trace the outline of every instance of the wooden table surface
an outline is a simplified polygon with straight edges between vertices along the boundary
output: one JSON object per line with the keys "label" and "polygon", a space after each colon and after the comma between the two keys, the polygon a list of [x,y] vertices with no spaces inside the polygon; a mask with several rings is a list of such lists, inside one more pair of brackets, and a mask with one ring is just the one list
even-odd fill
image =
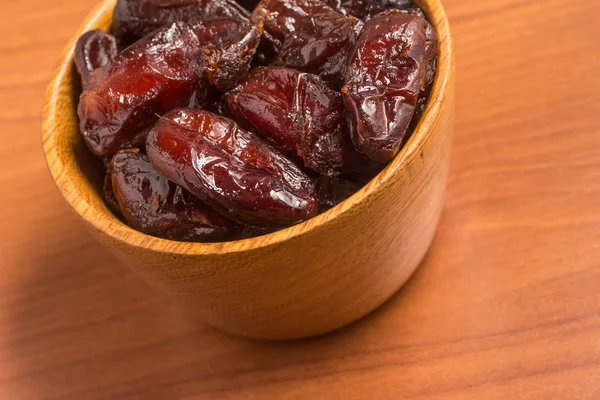
{"label": "wooden table surface", "polygon": [[374,314],[341,331],[319,338],[287,343],[253,342],[231,337],[188,320],[175,305],[145,285],[94,241],[58,194],[48,174],[40,145],[40,116],[44,91],[64,44],[96,0],[2,1],[0,8],[0,188],[0,399],[281,399],[600,399],[600,72],[600,1],[445,0],[456,43],[458,80],[455,136],[446,205],[437,237],[424,263],[405,288]]}

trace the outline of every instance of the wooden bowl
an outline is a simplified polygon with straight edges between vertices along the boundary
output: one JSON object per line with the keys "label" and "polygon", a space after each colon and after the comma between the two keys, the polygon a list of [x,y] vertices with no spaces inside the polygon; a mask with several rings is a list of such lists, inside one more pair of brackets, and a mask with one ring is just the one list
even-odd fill
{"label": "wooden bowl", "polygon": [[433,23],[440,40],[440,50],[437,75],[428,107],[417,129],[400,153],[376,178],[354,195],[334,208],[302,224],[261,237],[233,242],[209,244],[176,242],[149,236],[131,229],[112,214],[103,202],[100,192],[102,179],[101,164],[87,149],[79,133],[76,109],[79,81],[73,65],[73,46],[80,34],[94,28],[109,29],[115,0],[106,0],[91,13],[69,42],[54,77],[47,90],[43,118],[43,145],[50,171],[62,195],[87,224],[96,238],[128,266],[162,291],[181,297],[201,320],[224,331],[253,338],[290,339],[320,334],[349,324],[380,306],[402,286],[418,266],[431,244],[441,211],[448,168],[454,104],[454,57],[447,19],[439,0],[424,0],[419,2]]}

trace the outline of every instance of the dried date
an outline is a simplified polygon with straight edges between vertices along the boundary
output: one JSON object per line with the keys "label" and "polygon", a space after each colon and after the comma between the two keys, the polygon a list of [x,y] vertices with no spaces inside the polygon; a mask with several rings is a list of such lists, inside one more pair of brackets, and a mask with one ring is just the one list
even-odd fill
{"label": "dried date", "polygon": [[391,9],[399,10],[404,13],[414,14],[419,16],[425,18],[423,11],[419,7],[415,6],[412,0],[324,0],[328,5],[346,15],[351,15],[361,20],[367,21],[375,15],[386,10]]}
{"label": "dried date", "polygon": [[366,0],[323,0],[327,5],[340,12],[345,15],[351,15],[359,19],[364,20],[367,15],[368,15],[369,11],[370,2]]}
{"label": "dried date", "polygon": [[353,143],[358,150],[374,161],[381,163],[389,162],[398,153],[416,108],[418,99],[422,92],[426,90],[429,69],[428,65],[427,32],[434,33],[427,21],[414,15],[391,10],[378,14],[366,23],[349,58],[349,62],[345,77],[345,84],[342,90],[348,115],[348,123]]}
{"label": "dried date", "polygon": [[175,23],[137,42],[118,55],[109,63],[92,73],[89,80],[95,83],[81,94],[78,110],[81,131],[89,148],[98,156],[109,155],[124,147],[129,147],[133,139],[158,119],[157,114],[161,114],[175,107],[189,103],[195,95],[201,80],[201,66],[198,61],[199,42],[191,27],[184,23]]}
{"label": "dried date", "polygon": [[429,24],[425,32],[426,41],[425,50],[425,66],[426,70],[425,75],[425,81],[424,88],[419,95],[415,111],[409,128],[409,132],[415,129],[423,114],[427,106],[433,83],[435,75],[438,50],[438,43],[437,36],[432,26]]}
{"label": "dried date", "polygon": [[[82,35],[75,46],[75,65],[82,78],[83,91],[77,111],[83,136],[90,150],[105,161],[106,174],[101,192],[108,207],[136,230],[172,240],[209,242],[241,239],[265,234],[306,220],[344,201],[370,180],[390,162],[416,126],[427,105],[435,74],[438,44],[435,32],[413,0],[261,0],[154,0],[117,0],[113,23],[114,37],[97,29]],[[131,45],[117,55],[117,46]]]}
{"label": "dried date", "polygon": [[[414,6],[409,6],[404,8],[393,6],[389,8],[391,9],[395,9],[400,11],[404,13],[411,14],[418,16],[421,18],[425,19],[427,17],[426,16],[423,10],[417,6],[412,5]],[[377,13],[372,13],[371,16],[375,15]]]}
{"label": "dried date", "polygon": [[247,19],[250,13],[233,0],[118,0],[113,13],[113,30],[119,42],[125,45],[131,44],[157,29],[179,21],[191,23],[196,23],[207,19],[221,17],[235,17]]}
{"label": "dried date", "polygon": [[256,26],[238,18],[220,18],[207,21],[194,27],[202,49],[202,54],[206,59],[206,74],[209,82],[221,92],[227,91],[247,75],[253,58],[260,41],[260,37],[262,33],[262,25]]}
{"label": "dried date", "polygon": [[351,50],[356,38],[356,28],[363,24],[353,17],[343,15],[319,0],[262,0],[252,14],[251,20],[256,23],[263,23],[264,32],[258,52],[262,62],[266,64],[271,62],[275,65],[285,66],[316,74],[339,88],[346,63],[347,54]]}
{"label": "dried date", "polygon": [[90,74],[95,70],[109,63],[117,54],[117,45],[116,40],[112,35],[97,29],[85,33],[79,38],[75,46],[74,55],[76,67],[82,79],[82,86],[85,90],[88,86],[88,79]]}
{"label": "dried date", "polygon": [[343,116],[344,107],[341,94],[329,88],[326,83],[313,74],[304,73],[285,67],[262,67],[254,70],[242,84],[227,96],[229,109],[234,119],[243,126],[260,134],[286,153],[293,153],[302,159],[306,167],[325,175],[333,176],[351,172],[366,164],[366,160],[352,146]]}
{"label": "dried date", "polygon": [[130,226],[139,231],[155,236],[173,240],[197,242],[205,242],[226,240],[231,237],[235,229],[234,224],[222,216],[214,212],[197,198],[181,187],[165,179],[154,169],[147,156],[136,151],[129,150],[118,152],[113,158],[111,168],[112,185],[117,200],[123,215]]}
{"label": "dried date", "polygon": [[182,186],[223,214],[238,221],[257,226],[284,226],[294,224],[315,216],[319,210],[314,182],[296,166],[268,144],[256,136],[238,127],[234,121],[203,110],[189,109],[177,109],[165,115],[152,129],[147,139],[147,151],[153,165],[166,178]]}
{"label": "dried date", "polygon": [[112,182],[112,177],[110,171],[110,162],[109,167],[105,176],[103,184],[102,191],[104,201],[108,207],[113,213],[117,215],[121,215],[121,211],[113,189]]}

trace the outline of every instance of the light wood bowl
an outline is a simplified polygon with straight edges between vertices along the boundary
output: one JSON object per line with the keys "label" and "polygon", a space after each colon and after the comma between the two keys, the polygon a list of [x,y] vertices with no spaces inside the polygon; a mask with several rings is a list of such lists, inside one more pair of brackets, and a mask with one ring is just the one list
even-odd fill
{"label": "light wood bowl", "polygon": [[79,81],[73,63],[73,46],[80,34],[94,28],[109,29],[115,0],[106,0],[91,13],[69,42],[54,77],[47,90],[43,116],[43,146],[50,171],[62,195],[87,224],[96,238],[128,266],[161,291],[181,297],[201,320],[224,331],[253,338],[290,339],[325,333],[353,322],[380,306],[404,284],[420,263],[432,242],[441,211],[448,168],[454,106],[454,55],[447,19],[439,0],[419,0],[433,24],[441,41],[437,75],[428,107],[417,129],[400,153],[378,176],[353,196],[336,207],[302,224],[266,236],[234,242],[210,244],[176,242],[152,237],[133,230],[116,218],[105,205],[100,194],[102,177],[101,164],[87,149],[79,133],[76,109]]}

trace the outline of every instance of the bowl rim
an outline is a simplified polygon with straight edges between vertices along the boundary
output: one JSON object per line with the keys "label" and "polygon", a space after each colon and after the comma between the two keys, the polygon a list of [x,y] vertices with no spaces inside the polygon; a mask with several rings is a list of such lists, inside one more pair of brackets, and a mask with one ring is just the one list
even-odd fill
{"label": "bowl rim", "polygon": [[128,245],[156,252],[167,253],[174,255],[219,255],[253,250],[278,245],[286,241],[304,236],[324,225],[348,213],[373,195],[398,173],[402,172],[402,166],[419,156],[419,150],[426,139],[436,118],[441,112],[446,93],[450,90],[454,61],[453,45],[450,33],[448,20],[440,0],[417,0],[417,3],[426,5],[431,22],[437,32],[439,41],[439,50],[436,75],[427,107],[416,128],[399,153],[377,176],[350,197],[334,207],[304,222],[263,236],[228,242],[205,243],[181,242],[151,236],[135,230],[119,220],[108,208],[104,210],[95,208],[81,195],[80,190],[73,182],[69,173],[71,166],[64,162],[57,150],[57,138],[61,135],[54,133],[60,130],[58,105],[60,96],[70,96],[72,93],[65,93],[64,84],[72,70],[74,51],[74,45],[81,34],[98,26],[100,21],[113,10],[117,0],[104,0],[88,14],[63,51],[60,62],[46,91],[43,114],[42,133],[44,152],[48,167],[57,187],[65,199],[80,217],[97,229],[109,236]]}

